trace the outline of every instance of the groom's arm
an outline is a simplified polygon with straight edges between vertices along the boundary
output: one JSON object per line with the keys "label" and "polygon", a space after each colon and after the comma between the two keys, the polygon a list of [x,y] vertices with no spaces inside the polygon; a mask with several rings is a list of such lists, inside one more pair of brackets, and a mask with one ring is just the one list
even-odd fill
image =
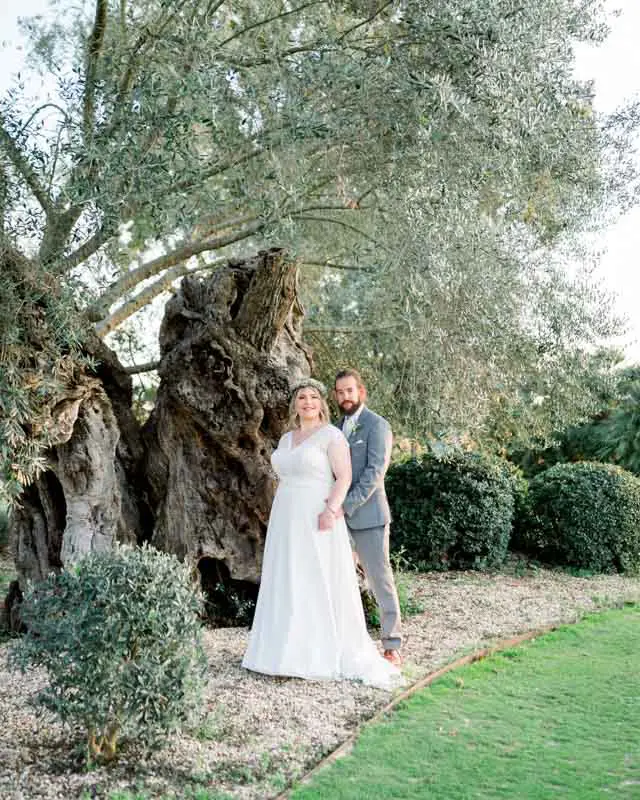
{"label": "groom's arm", "polygon": [[343,509],[346,516],[350,516],[354,511],[367,502],[377,488],[383,485],[386,471],[390,460],[392,445],[392,433],[389,424],[381,418],[371,429],[367,441],[367,463],[359,478],[352,485],[343,503]]}

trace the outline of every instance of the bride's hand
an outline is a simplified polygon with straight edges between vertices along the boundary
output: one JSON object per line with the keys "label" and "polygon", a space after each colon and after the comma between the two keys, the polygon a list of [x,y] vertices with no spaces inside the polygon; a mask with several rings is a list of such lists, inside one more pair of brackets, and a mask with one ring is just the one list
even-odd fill
{"label": "bride's hand", "polygon": [[329,501],[326,498],[325,503],[330,513],[333,513],[335,519],[339,519],[343,517],[344,517],[344,511],[342,506],[339,506],[337,510],[333,511],[328,505]]}
{"label": "bride's hand", "polygon": [[326,509],[318,516],[318,528],[320,531],[324,531],[332,529],[334,525],[335,521],[335,516],[330,510]]}

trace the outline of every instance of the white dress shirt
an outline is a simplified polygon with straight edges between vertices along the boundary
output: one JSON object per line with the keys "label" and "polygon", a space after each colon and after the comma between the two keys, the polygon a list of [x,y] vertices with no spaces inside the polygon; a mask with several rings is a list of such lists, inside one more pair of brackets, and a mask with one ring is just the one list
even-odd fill
{"label": "white dress shirt", "polygon": [[343,423],[342,430],[343,433],[348,440],[351,435],[357,426],[359,417],[365,405],[361,405],[356,412],[352,415],[346,415]]}

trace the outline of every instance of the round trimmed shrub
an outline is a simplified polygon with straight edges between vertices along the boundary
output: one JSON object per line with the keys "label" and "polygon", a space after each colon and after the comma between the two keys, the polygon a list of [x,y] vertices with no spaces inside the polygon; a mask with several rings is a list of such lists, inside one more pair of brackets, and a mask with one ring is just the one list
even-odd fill
{"label": "round trimmed shrub", "polygon": [[541,557],[552,562],[599,572],[617,571],[636,572],[640,569],[640,479],[620,467],[592,462],[558,464],[536,476],[530,483],[529,494],[532,516],[527,537],[531,549],[537,548]]}
{"label": "round trimmed shrub", "polygon": [[511,474],[502,461],[478,453],[454,451],[441,458],[431,454],[393,465],[388,472],[387,485],[392,515],[391,547],[422,569],[479,568],[499,566],[505,559],[513,519],[514,500]]}
{"label": "round trimmed shrub", "polygon": [[65,722],[82,725],[87,734],[88,756],[108,761],[115,757],[119,741],[126,738],[150,745],[177,729],[199,709],[207,662],[201,644],[202,597],[189,568],[172,555],[152,549],[121,546],[107,552],[89,555],[73,567],[29,587],[19,611],[28,631],[12,650],[12,663],[24,670],[31,666],[45,667],[49,682],[37,699]]}

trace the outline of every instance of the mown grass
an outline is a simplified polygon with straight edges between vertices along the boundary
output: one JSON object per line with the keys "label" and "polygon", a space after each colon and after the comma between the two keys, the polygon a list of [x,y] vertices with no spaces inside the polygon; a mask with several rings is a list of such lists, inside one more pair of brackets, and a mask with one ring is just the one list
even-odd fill
{"label": "mown grass", "polygon": [[593,800],[640,798],[640,605],[603,612],[524,645],[453,672],[401,705],[385,722],[365,730],[351,754],[318,774],[310,785],[298,788],[291,797],[297,800],[358,800],[424,798],[431,800],[495,800],[502,798]]}

